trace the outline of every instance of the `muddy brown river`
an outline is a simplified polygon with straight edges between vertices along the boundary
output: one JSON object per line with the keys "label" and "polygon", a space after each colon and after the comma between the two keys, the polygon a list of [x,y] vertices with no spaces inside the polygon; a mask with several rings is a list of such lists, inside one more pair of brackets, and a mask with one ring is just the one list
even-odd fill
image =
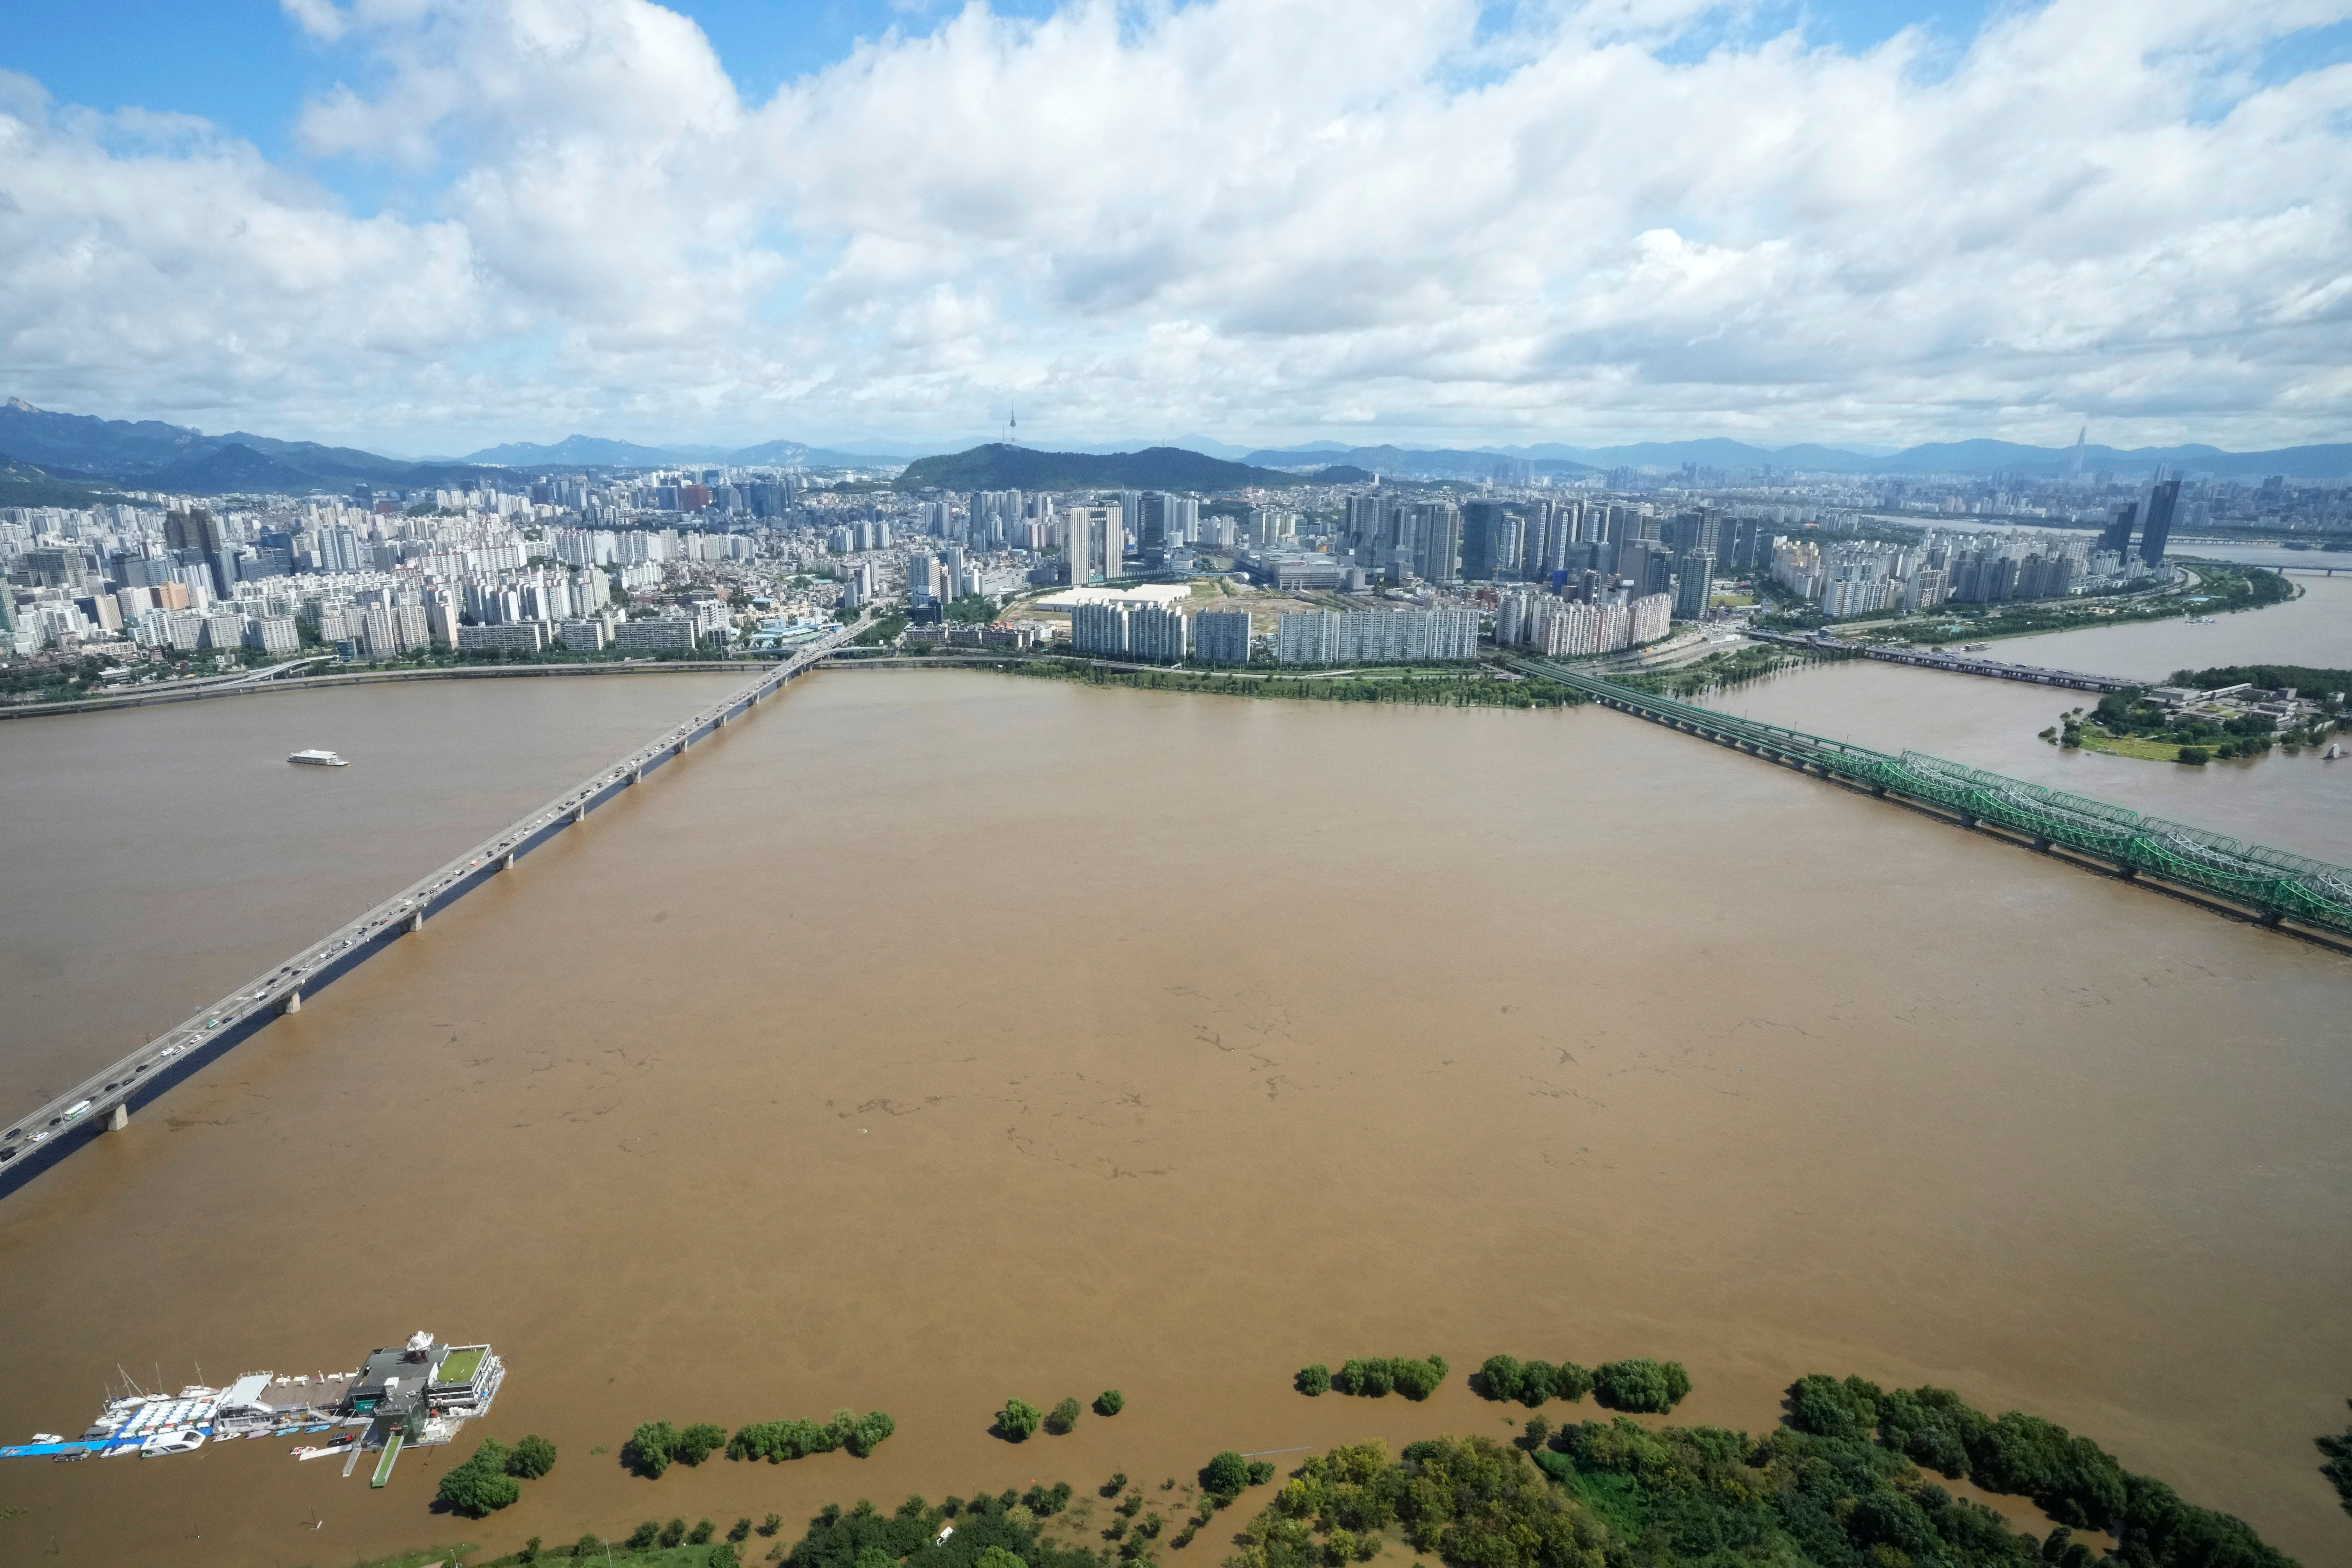
{"label": "muddy brown river", "polygon": [[[2352,1394],[2351,960],[1602,710],[1521,713],[1257,703],[919,670],[826,674],[801,684],[0,1205],[0,1437],[80,1427],[115,1366],[168,1382],[342,1367],[418,1328],[493,1342],[512,1368],[494,1414],[456,1448],[410,1453],[383,1491],[257,1441],[166,1459],[0,1468],[0,1563],[328,1563],[452,1538],[502,1549],[671,1517],[804,1516],[824,1502],[1190,1473],[1212,1453],[1502,1427],[1459,1378],[1486,1355],[1681,1358],[1696,1389],[1674,1419],[1766,1427],[1790,1379],[1813,1369],[1939,1384],[2059,1420],[2319,1565],[2352,1540],[2310,1447]],[[53,916],[109,942],[95,988],[70,952],[10,972],[11,1085],[63,1071],[93,994],[114,1037],[164,1020],[394,886],[701,700],[680,681],[346,692],[307,726],[264,702],[205,704],[50,732],[42,775],[92,780],[91,810],[54,783],[47,821],[20,817],[26,731],[4,727],[12,947]],[[888,1410],[898,1431],[877,1454],[625,1476],[617,1455],[635,1424],[820,1416],[839,1405]],[[479,1436],[535,1431],[562,1455],[517,1507],[475,1525],[429,1512],[436,1477]],[[1427,1405],[1291,1394],[1300,1363],[1437,1350],[1458,1373]],[[989,1435],[995,1408],[1118,1386],[1127,1411],[1015,1448]],[[247,761],[301,743],[388,762],[301,779],[310,798]],[[458,747],[442,700],[488,703]],[[144,755],[144,784],[101,782]]]}

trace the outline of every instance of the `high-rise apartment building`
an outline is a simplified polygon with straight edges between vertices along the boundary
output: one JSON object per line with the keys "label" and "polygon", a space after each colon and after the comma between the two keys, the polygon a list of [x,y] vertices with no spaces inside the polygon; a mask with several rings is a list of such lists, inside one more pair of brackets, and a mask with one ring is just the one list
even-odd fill
{"label": "high-rise apartment building", "polygon": [[1676,583],[1674,616],[1685,620],[1704,619],[1710,606],[1714,577],[1715,552],[1705,545],[1687,550],[1674,562]]}
{"label": "high-rise apartment building", "polygon": [[1243,667],[1249,662],[1252,637],[1251,618],[1246,612],[1203,612],[1192,618],[1192,656],[1196,664]]}

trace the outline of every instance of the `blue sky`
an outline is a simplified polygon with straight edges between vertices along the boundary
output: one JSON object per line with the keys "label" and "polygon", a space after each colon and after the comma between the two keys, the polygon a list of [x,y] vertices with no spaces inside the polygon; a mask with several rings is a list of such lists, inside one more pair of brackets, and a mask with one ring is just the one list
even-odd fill
{"label": "blue sky", "polygon": [[[84,0],[14,10],[0,30],[0,67],[37,82],[52,107],[0,95],[17,134],[0,214],[0,380],[43,405],[428,450],[585,430],[641,439],[948,439],[992,427],[1014,399],[1043,436],[1591,442],[1703,435],[1881,442],[1975,436],[2256,444],[2340,437],[2351,403],[2351,93],[2352,0],[2049,0],[2043,5],[1710,5],[1708,0],[1195,0],[1178,5],[1012,0],[981,10],[877,1],[638,0],[221,0],[206,6]],[[152,112],[198,116],[218,134],[157,138]]]}

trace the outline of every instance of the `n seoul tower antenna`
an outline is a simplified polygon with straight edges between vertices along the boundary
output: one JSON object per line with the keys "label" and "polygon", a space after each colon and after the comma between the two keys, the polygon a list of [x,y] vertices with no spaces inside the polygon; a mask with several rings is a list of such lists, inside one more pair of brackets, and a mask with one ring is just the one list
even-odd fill
{"label": "n seoul tower antenna", "polygon": [[1017,405],[1009,405],[1008,430],[1008,445],[1018,445],[1017,429]]}

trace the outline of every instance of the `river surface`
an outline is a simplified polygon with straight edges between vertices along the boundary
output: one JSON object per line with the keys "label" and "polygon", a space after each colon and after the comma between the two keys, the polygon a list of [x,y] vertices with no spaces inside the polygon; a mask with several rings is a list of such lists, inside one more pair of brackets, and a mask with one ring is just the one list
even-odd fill
{"label": "river surface", "polygon": [[[678,1516],[804,1518],[824,1502],[1191,1474],[1211,1453],[1505,1428],[1459,1376],[1486,1355],[1681,1358],[1696,1385],[1675,1419],[1766,1428],[1790,1378],[1811,1370],[1937,1384],[2060,1420],[2315,1564],[2343,1560],[2346,1525],[2311,1449],[2352,1390],[2351,960],[1609,711],[1481,712],[1189,698],[946,670],[820,674],[701,747],[0,1205],[0,1435],[79,1429],[115,1365],[166,1382],[343,1367],[419,1328],[495,1343],[513,1369],[493,1415],[455,1449],[411,1453],[384,1491],[252,1442],[176,1458],[0,1470],[0,1563],[325,1563],[454,1537],[500,1548]],[[415,756],[450,721],[408,687],[337,693],[310,725],[265,702],[202,704],[60,725],[38,770],[104,793],[5,821],[13,921],[34,904],[122,950],[102,988],[61,960],[15,977],[11,1003],[53,1019],[7,1049],[53,1068],[71,1053],[54,1020],[102,990],[125,1038],[208,992],[171,955],[202,939],[229,978],[411,877],[477,833],[449,802],[469,788],[491,826],[593,763],[582,703],[667,700],[667,713],[607,713],[611,755],[693,704],[684,684],[534,683],[395,792],[356,765],[326,783],[373,792],[365,815],[325,812],[245,760],[320,743],[367,759]],[[625,1477],[617,1455],[635,1424],[819,1416],[839,1405],[888,1410],[898,1431],[877,1454]],[[437,1476],[480,1436],[551,1437],[562,1457],[515,1509],[474,1525],[427,1511]],[[1457,1374],[1427,1405],[1290,1393],[1299,1364],[1437,1350]],[[1119,1387],[1126,1413],[1013,1448],[988,1434],[995,1408]],[[2005,687],[1894,669],[1908,694]],[[1857,739],[1895,729],[1899,711],[1849,710]],[[12,723],[0,765],[27,777]]]}
{"label": "river surface", "polygon": [[[2037,737],[2071,708],[2095,704],[2095,694],[1861,660],[1799,668],[1697,700],[1719,710],[1888,752],[1913,750],[2343,865],[2352,865],[2352,759],[2326,763],[2317,749],[2192,766],[2059,747]],[[2179,669],[2265,662],[2336,668],[2352,668],[2352,578],[2295,578],[2303,596],[2278,605],[2215,617],[2212,626],[2163,620],[1998,640],[1987,656],[2011,662],[2163,682]]]}

